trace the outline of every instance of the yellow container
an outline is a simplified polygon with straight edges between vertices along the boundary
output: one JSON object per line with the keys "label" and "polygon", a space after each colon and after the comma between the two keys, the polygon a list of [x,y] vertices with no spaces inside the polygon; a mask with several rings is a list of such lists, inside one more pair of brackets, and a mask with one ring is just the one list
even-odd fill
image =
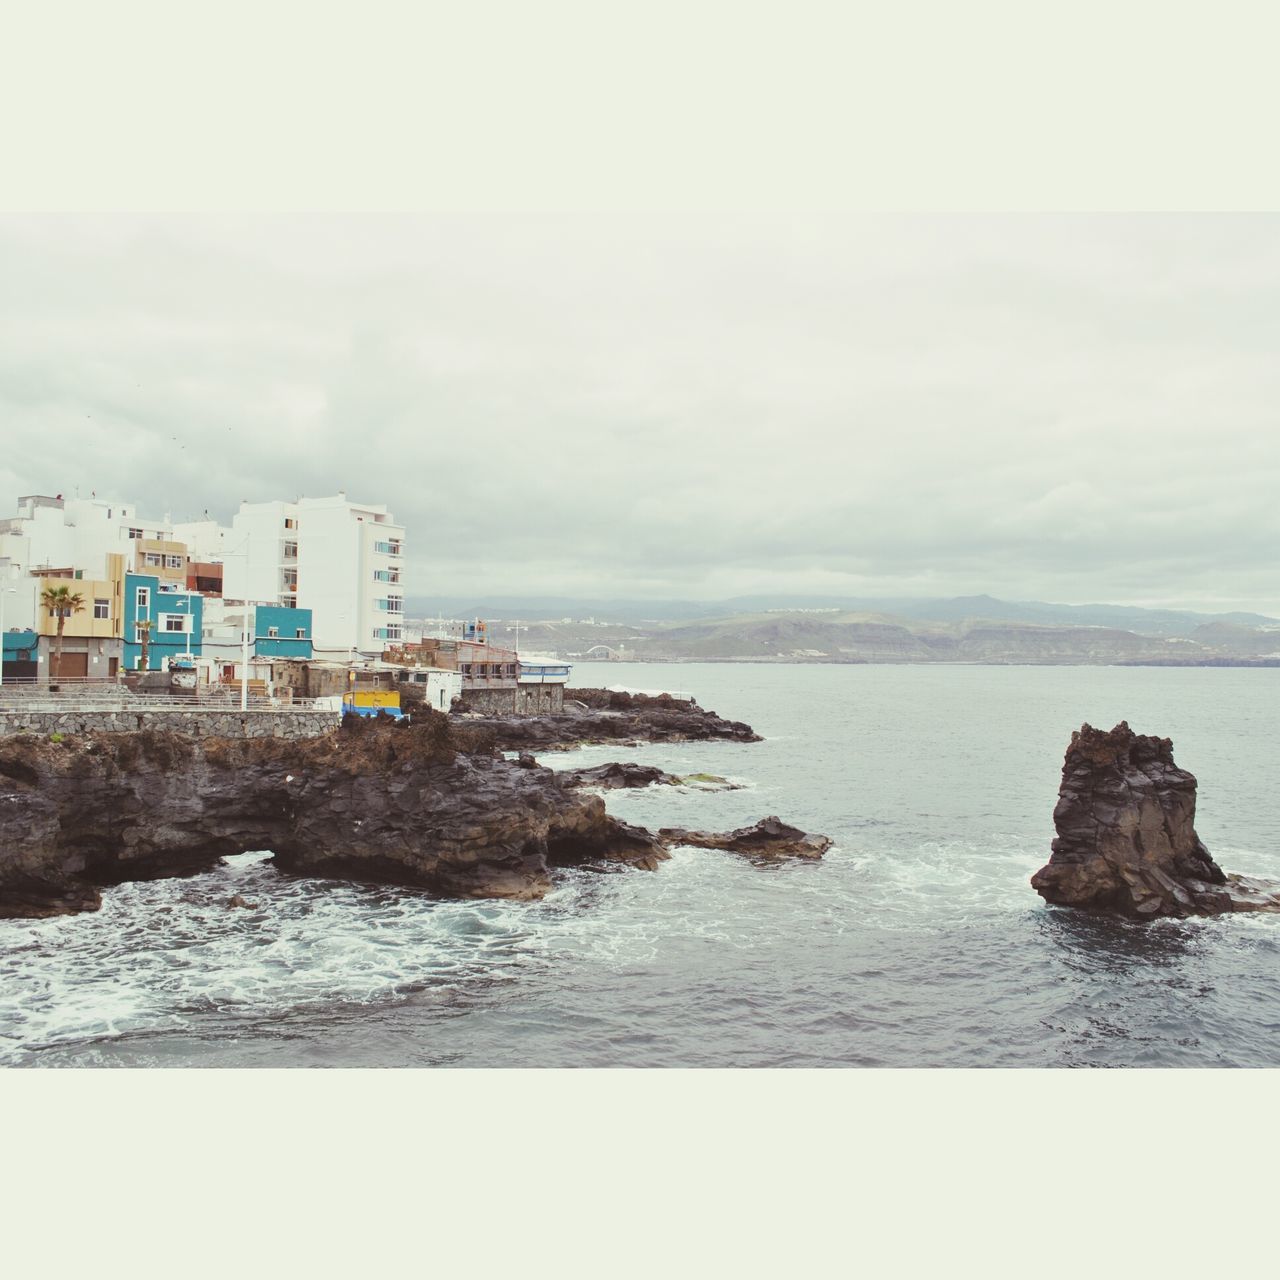
{"label": "yellow container", "polygon": [[398,692],[385,690],[368,690],[345,694],[343,699],[344,703],[351,706],[378,708],[385,707],[400,709],[400,696]]}

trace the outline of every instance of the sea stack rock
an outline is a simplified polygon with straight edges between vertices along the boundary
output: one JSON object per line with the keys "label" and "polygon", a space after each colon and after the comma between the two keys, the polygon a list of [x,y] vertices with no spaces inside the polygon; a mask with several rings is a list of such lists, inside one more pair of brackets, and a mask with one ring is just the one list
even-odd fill
{"label": "sea stack rock", "polygon": [[1239,910],[1280,910],[1280,886],[1223,873],[1194,830],[1197,778],[1174,764],[1171,740],[1134,733],[1124,721],[1107,733],[1086,724],[1073,735],[1064,760],[1062,781],[1054,817],[1057,836],[1052,843],[1050,862],[1032,877],[1031,884],[1049,903],[1145,919],[1210,915]]}

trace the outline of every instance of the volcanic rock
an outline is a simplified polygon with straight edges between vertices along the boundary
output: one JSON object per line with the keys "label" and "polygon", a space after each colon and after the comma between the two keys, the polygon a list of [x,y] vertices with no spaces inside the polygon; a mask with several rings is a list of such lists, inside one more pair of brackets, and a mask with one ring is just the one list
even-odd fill
{"label": "volcanic rock", "polygon": [[586,744],[660,742],[703,740],[754,742],[762,740],[746,723],[728,721],[690,701],[674,699],[666,695],[656,697],[599,690],[575,690],[562,712],[538,716],[484,717],[468,714],[463,721],[472,729],[490,733],[499,749],[511,751],[541,751],[567,749]]}
{"label": "volcanic rock", "polygon": [[1073,735],[1065,757],[1049,863],[1032,877],[1031,884],[1047,902],[1143,919],[1219,914],[1228,911],[1280,910],[1280,885],[1222,872],[1194,830],[1197,783],[1194,775],[1175,766],[1170,739],[1135,734],[1124,721],[1107,733],[1086,724]]}
{"label": "volcanic rock", "polygon": [[694,831],[676,828],[662,828],[657,835],[667,845],[682,845],[736,852],[753,858],[772,860],[787,858],[819,859],[832,846],[833,841],[825,835],[811,835],[785,823],[775,816],[769,816],[751,826],[725,833]]}
{"label": "volcanic rock", "polygon": [[651,870],[668,854],[652,834],[609,817],[601,797],[564,790],[549,769],[511,764],[492,753],[485,739],[436,712],[424,712],[408,728],[349,717],[339,731],[312,739],[196,739],[166,732],[69,735],[58,743],[29,734],[0,737],[0,916],[36,916],[95,909],[100,885],[208,871],[227,855],[270,848],[280,869],[302,875],[391,882],[461,897],[538,898],[550,887],[549,867],[573,863],[619,862]]}
{"label": "volcanic rock", "polygon": [[679,785],[683,780],[656,767],[632,762],[614,762],[591,767],[561,771],[557,775],[562,785],[569,788],[587,786],[609,789],[646,787],[652,785]]}

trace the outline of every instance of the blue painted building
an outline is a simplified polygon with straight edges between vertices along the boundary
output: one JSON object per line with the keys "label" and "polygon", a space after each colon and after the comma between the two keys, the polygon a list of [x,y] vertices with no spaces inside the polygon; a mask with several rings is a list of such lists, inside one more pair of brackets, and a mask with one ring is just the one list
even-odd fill
{"label": "blue painted building", "polygon": [[203,597],[197,593],[181,590],[161,589],[161,581],[157,576],[128,572],[125,579],[124,620],[124,657],[126,670],[138,669],[142,651],[136,624],[147,619],[151,624],[148,652],[148,669],[165,670],[170,658],[183,655],[200,656],[203,624]]}
{"label": "blue painted building", "polygon": [[37,678],[38,635],[34,630],[11,630],[3,633],[0,649],[0,662],[5,680],[29,680]]}
{"label": "blue painted building", "polygon": [[260,604],[255,607],[255,655],[260,656],[310,659],[312,655],[312,610],[308,609]]}

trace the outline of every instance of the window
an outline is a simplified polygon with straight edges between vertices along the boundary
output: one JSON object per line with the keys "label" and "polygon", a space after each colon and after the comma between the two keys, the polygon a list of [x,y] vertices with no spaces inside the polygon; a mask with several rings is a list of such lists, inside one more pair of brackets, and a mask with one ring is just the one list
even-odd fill
{"label": "window", "polygon": [[400,571],[397,569],[380,569],[374,571],[374,580],[380,582],[392,584],[399,584],[400,580]]}
{"label": "window", "polygon": [[168,632],[184,633],[189,629],[187,624],[189,615],[168,613],[160,615],[162,630]]}
{"label": "window", "polygon": [[149,608],[149,588],[139,587],[136,592],[136,607],[139,612],[144,611]]}
{"label": "window", "polygon": [[147,552],[144,556],[144,563],[149,567],[159,567],[162,563],[162,558],[160,554]]}
{"label": "window", "polygon": [[401,553],[401,543],[398,541],[380,541],[374,543],[374,550],[379,553],[388,555],[399,556]]}
{"label": "window", "polygon": [[172,569],[179,569],[183,567],[183,557],[179,555],[166,555],[165,560],[166,567]]}
{"label": "window", "polygon": [[95,619],[108,619],[110,616],[110,603],[109,599],[95,598],[93,615]]}
{"label": "window", "polygon": [[306,639],[306,633],[304,628],[297,628],[295,632],[295,639],[302,640]]}
{"label": "window", "polygon": [[298,552],[298,545],[296,541],[286,541],[283,545],[283,555],[285,559],[293,559],[297,558]]}
{"label": "window", "polygon": [[140,528],[128,528],[128,535],[129,539],[141,539],[143,535],[143,530]]}
{"label": "window", "polygon": [[296,530],[298,526],[295,518],[290,518],[286,517],[284,520],[284,527],[288,530]]}
{"label": "window", "polygon": [[143,642],[144,632],[135,625],[134,634],[134,641],[139,644]]}
{"label": "window", "polygon": [[268,626],[268,638],[279,638],[279,630],[277,626]]}
{"label": "window", "polygon": [[387,600],[387,611],[393,613],[403,613],[403,597],[391,596]]}
{"label": "window", "polygon": [[296,589],[297,585],[297,570],[286,570],[284,573],[284,582],[286,588]]}

